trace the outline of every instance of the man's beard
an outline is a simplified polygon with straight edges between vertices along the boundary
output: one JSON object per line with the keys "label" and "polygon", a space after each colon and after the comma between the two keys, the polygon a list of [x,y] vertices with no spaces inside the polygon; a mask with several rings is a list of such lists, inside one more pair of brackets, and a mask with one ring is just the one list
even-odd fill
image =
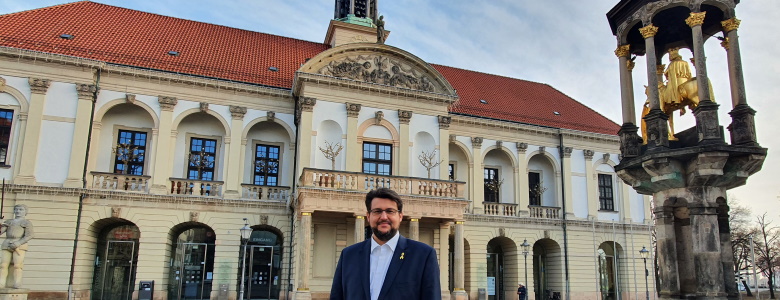
{"label": "man's beard", "polygon": [[381,241],[386,242],[393,238],[396,234],[398,230],[397,229],[392,227],[392,226],[393,225],[388,222],[387,224],[391,227],[387,232],[383,233],[378,229],[379,225],[383,224],[381,223],[377,224],[377,226],[371,228],[373,234],[377,239]]}

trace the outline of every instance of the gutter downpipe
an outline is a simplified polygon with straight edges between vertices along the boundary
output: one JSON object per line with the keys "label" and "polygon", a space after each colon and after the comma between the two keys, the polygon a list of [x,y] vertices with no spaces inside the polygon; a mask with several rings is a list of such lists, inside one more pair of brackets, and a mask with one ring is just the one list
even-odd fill
{"label": "gutter downpipe", "polygon": [[[300,120],[298,120],[298,124],[296,124],[295,133],[295,139],[296,147],[294,155],[293,175],[291,187],[292,187],[292,191],[290,195],[290,201],[287,208],[291,208],[290,219],[290,235],[288,241],[288,250],[289,248],[288,263],[287,283],[286,292],[286,299],[290,299],[290,293],[292,289],[291,275],[293,271],[292,256],[293,258],[293,241],[295,236],[294,232],[294,223],[296,215],[295,207],[297,206],[297,180],[298,176],[297,172],[298,160],[298,151],[300,136]],[[296,97],[293,94],[293,101],[295,101],[294,112],[296,112],[299,108],[299,104]]]}
{"label": "gutter downpipe", "polygon": [[563,136],[561,128],[558,128],[559,144],[559,156],[561,161],[560,165],[561,179],[562,210],[562,226],[564,241],[564,257],[565,279],[565,295],[566,300],[570,300],[570,284],[569,263],[568,246],[567,223],[567,213],[566,200],[565,187],[564,164],[564,151]]}
{"label": "gutter downpipe", "polygon": [[100,78],[102,71],[102,67],[96,67],[96,73],[94,81],[95,87],[95,91],[92,96],[92,100],[90,117],[87,140],[86,143],[85,160],[82,175],[82,190],[79,197],[73,246],[72,257],[69,275],[68,292],[68,300],[72,300],[75,296],[73,291],[75,268],[78,240],[79,242],[79,233],[81,222],[81,218],[83,210],[83,201],[86,196],[87,180],[86,180],[89,158],[90,147],[92,135],[92,130],[94,122],[94,116],[97,98],[100,88]]}

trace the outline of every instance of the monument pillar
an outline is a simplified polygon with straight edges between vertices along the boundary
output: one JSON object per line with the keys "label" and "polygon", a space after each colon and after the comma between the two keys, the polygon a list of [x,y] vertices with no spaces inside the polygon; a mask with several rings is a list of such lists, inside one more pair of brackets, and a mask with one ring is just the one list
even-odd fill
{"label": "monument pillar", "polygon": [[758,146],[754,120],[755,112],[747,103],[746,93],[740,52],[737,29],[740,23],[740,19],[732,18],[721,22],[724,32],[727,32],[727,36],[722,44],[727,51],[733,109],[729,114],[732,116],[732,122],[728,127],[731,134],[731,140],[732,144],[754,146]]}
{"label": "monument pillar", "polygon": [[691,27],[693,38],[694,61],[698,88],[699,105],[695,108],[693,112],[696,118],[698,137],[699,143],[723,143],[723,138],[721,134],[717,111],[719,106],[713,102],[710,87],[706,66],[706,56],[704,50],[704,40],[702,30],[702,26],[706,12],[695,13],[691,12],[689,17],[684,21]]}
{"label": "monument pillar", "polygon": [[[658,81],[657,68],[657,62],[654,37],[658,31],[659,28],[650,24],[639,29],[644,39],[645,43],[646,58],[647,62],[646,69],[648,83],[648,87],[646,91],[648,98],[650,111],[644,118],[647,128],[648,139],[647,144],[648,151],[661,151],[669,148],[668,131],[668,116],[661,110],[660,103],[659,91],[656,87]],[[623,153],[624,157],[628,154],[629,158],[634,153]]]}
{"label": "monument pillar", "polygon": [[[699,271],[695,273],[697,292],[697,299],[725,299],[726,295],[725,291],[723,271],[721,257],[721,246],[717,208],[710,206],[697,206],[690,208],[691,229],[695,231],[691,239],[694,269]],[[700,187],[703,196],[709,195],[709,187]]]}
{"label": "monument pillar", "polygon": [[654,213],[656,218],[657,260],[659,272],[664,280],[660,280],[658,287],[659,294],[662,299],[676,299],[680,294],[680,289],[678,273],[677,254],[676,239],[673,208],[661,207],[655,209]]}

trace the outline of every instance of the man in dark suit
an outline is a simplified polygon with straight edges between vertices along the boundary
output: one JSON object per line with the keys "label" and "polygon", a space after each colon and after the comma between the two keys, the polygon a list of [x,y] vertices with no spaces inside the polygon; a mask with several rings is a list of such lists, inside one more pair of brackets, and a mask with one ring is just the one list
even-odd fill
{"label": "man in dark suit", "polygon": [[404,238],[398,232],[403,215],[403,204],[397,193],[386,188],[369,191],[366,197],[367,218],[373,234],[371,238],[346,248],[342,251],[333,280],[330,300],[441,300],[441,292],[438,261],[436,251],[426,244]]}

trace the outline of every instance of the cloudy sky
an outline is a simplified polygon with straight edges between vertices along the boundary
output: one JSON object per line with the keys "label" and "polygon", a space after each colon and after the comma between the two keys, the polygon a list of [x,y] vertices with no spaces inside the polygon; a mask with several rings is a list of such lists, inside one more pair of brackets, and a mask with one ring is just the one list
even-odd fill
{"label": "cloudy sky", "polygon": [[[428,62],[546,83],[599,112],[621,125],[618,61],[613,52],[617,45],[604,14],[619,0],[561,0],[549,1],[527,0],[380,0],[379,10],[385,17],[387,30],[392,31],[387,43],[406,50]],[[780,13],[780,0],[750,0],[741,2],[737,8],[737,15],[742,21],[739,31],[748,102],[758,112],[756,117],[759,142],[771,150],[762,171],[750,178],[747,185],[730,191],[731,195],[758,214],[765,212],[780,221],[780,210],[771,209],[780,205],[780,157],[772,150],[780,148],[780,127],[772,120],[780,117],[780,109],[775,106],[780,100],[780,63],[773,53],[780,47],[779,23],[770,16]],[[262,32],[317,42],[323,42],[329,20],[333,18],[334,0],[228,0],[214,1],[192,0],[97,0],[102,3],[170,16]],[[716,39],[709,39],[705,45],[708,73],[713,84],[716,99],[720,104],[720,122],[725,127],[731,122],[728,113],[731,109],[725,52]],[[0,14],[10,13],[69,2],[52,0],[0,0]],[[638,57],[634,74],[637,108],[645,101],[643,85],[647,84],[644,57]],[[691,113],[675,121],[678,130],[694,126]],[[693,55],[686,50],[680,52],[686,60]]]}

